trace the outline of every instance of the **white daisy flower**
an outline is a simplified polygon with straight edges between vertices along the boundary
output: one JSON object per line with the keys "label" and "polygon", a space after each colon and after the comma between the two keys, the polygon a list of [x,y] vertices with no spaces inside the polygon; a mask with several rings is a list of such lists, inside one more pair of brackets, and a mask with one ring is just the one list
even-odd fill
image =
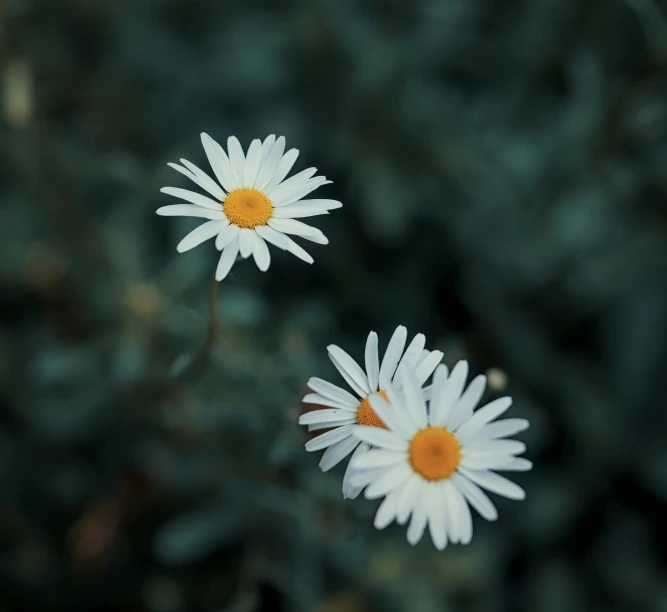
{"label": "white daisy flower", "polygon": [[526,496],[523,489],[494,471],[525,471],[531,469],[533,463],[516,455],[525,451],[525,445],[521,441],[503,439],[526,429],[529,425],[526,419],[494,420],[508,409],[512,402],[511,397],[502,397],[473,412],[484,392],[486,376],[477,376],[463,393],[468,371],[468,363],[462,360],[453,369],[449,379],[446,365],[439,366],[435,372],[432,396],[428,408],[418,381],[409,370],[405,372],[403,392],[399,392],[390,385],[385,387],[389,402],[376,394],[370,398],[371,407],[389,429],[382,429],[360,425],[354,426],[354,436],[375,448],[350,462],[354,471],[351,485],[365,488],[365,496],[370,499],[386,496],[376,512],[374,524],[377,529],[383,529],[393,521],[404,524],[412,517],[407,532],[407,541],[414,546],[421,538],[427,525],[436,549],[443,550],[448,542],[466,544],[472,539],[472,521],[469,505],[490,522],[498,518],[497,510],[482,488],[511,499],[521,500]]}
{"label": "white daisy flower", "polygon": [[260,270],[266,271],[271,263],[267,242],[289,252],[309,263],[313,263],[313,258],[287,235],[296,235],[319,244],[327,244],[328,240],[321,231],[297,220],[297,218],[326,214],[330,210],[342,207],[341,202],[324,199],[302,200],[306,195],[320,186],[332,182],[321,176],[314,176],[317,168],[309,168],[285,180],[298,156],[298,150],[292,148],[284,154],[285,138],[270,135],[263,142],[258,139],[252,140],[246,155],[236,137],[228,138],[228,152],[207,134],[201,133],[201,139],[209,162],[218,182],[187,160],[181,159],[182,166],[174,163],[167,164],[189,178],[212,197],[181,188],[165,187],[160,191],[188,202],[158,208],[157,215],[199,217],[208,220],[186,236],[177,246],[178,252],[185,252],[214,237],[216,248],[222,252],[216,271],[216,280],[220,281],[226,277],[239,254],[244,258],[253,256]]}
{"label": "white daisy flower", "polygon": [[[309,441],[305,445],[306,451],[316,451],[326,448],[319,465],[323,471],[329,470],[354,451],[354,457],[358,457],[370,450],[370,444],[362,443],[352,435],[354,426],[360,424],[379,430],[385,428],[385,423],[376,414],[370,404],[372,398],[388,398],[384,390],[392,381],[396,387],[401,385],[404,371],[411,370],[415,379],[421,387],[426,382],[442,359],[443,352],[424,350],[425,338],[423,334],[417,334],[406,350],[407,330],[404,326],[399,326],[391,337],[380,366],[378,350],[378,336],[374,331],[368,335],[365,352],[365,372],[352,357],[336,345],[330,345],[327,349],[333,364],[357,396],[320,378],[310,378],[307,384],[314,392],[305,396],[302,402],[330,407],[305,413],[299,418],[299,424],[308,426],[309,431],[331,429]],[[343,481],[343,493],[345,498],[356,498],[363,487],[353,486],[350,481],[352,473],[348,465]]]}

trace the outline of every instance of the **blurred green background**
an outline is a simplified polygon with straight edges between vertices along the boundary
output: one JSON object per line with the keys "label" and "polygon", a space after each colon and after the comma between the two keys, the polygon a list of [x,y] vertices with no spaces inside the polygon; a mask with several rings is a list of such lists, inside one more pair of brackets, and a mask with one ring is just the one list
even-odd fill
{"label": "blurred green background", "polygon": [[[2,0],[0,15],[0,612],[61,609],[135,612],[369,611],[538,612],[667,611],[665,499],[667,495],[665,370],[667,343],[667,6],[654,0],[244,0]],[[367,331],[377,330],[383,348],[398,324],[427,335],[427,347],[444,350],[448,365],[466,357],[474,374],[488,372],[492,385],[488,398],[509,392],[515,399],[509,415],[531,419],[524,439],[535,470],[511,476],[528,491],[525,503],[497,498],[501,519],[492,525],[476,517],[472,544],[437,553],[427,538],[412,549],[401,526],[376,533],[371,524],[377,502],[341,499],[342,466],[322,475],[317,455],[304,452],[305,432],[296,425],[307,378],[315,375],[339,382],[324,348],[333,341],[361,359]],[[198,348],[207,330],[208,285],[218,259],[212,242],[180,256],[174,246],[199,220],[156,217],[155,209],[171,202],[158,188],[187,182],[165,164],[183,157],[206,168],[199,131],[223,141],[233,133],[245,144],[274,132],[302,151],[295,171],[314,165],[334,181],[315,196],[342,200],[345,208],[312,220],[330,239],[330,246],[306,245],[316,260],[312,266],[274,249],[270,271],[262,275],[251,260],[238,264],[219,292],[220,326],[214,351],[200,377],[176,386],[164,382]]]}

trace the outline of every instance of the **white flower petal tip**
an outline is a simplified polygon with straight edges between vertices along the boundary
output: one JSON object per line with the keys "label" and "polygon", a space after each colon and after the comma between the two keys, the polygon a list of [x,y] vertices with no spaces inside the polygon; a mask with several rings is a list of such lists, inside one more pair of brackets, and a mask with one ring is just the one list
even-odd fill
{"label": "white flower petal tip", "polygon": [[[330,242],[320,231],[295,219],[323,214],[343,206],[336,200],[316,199],[308,200],[302,199],[319,187],[331,182],[323,176],[315,176],[317,168],[310,168],[287,178],[299,154],[297,149],[285,150],[285,137],[270,135],[263,140],[254,138],[245,152],[236,136],[227,138],[227,149],[205,132],[200,132],[200,138],[213,174],[208,174],[185,159],[180,159],[181,165],[169,162],[168,166],[186,177],[208,194],[206,195],[178,187],[163,187],[159,191],[185,202],[159,208],[156,212],[159,216],[185,216],[220,221],[219,233],[213,233],[212,225],[189,235],[178,244],[177,251],[182,253],[215,236],[215,247],[222,252],[215,279],[222,280],[227,276],[240,253],[242,259],[252,256],[259,270],[265,273],[270,267],[270,254],[267,243],[289,252],[309,264],[315,263],[313,257],[287,235],[293,235],[325,246]],[[242,236],[230,234],[229,226],[237,231],[246,230]],[[223,258],[226,249],[231,246],[229,254]]]}
{"label": "white flower petal tip", "polygon": [[[393,333],[382,359],[380,359],[378,333],[370,332],[366,338],[364,357],[365,369],[351,356],[336,344],[329,344],[326,348],[330,359],[352,392],[317,377],[311,377],[306,384],[313,391],[303,398],[303,403],[326,407],[306,413],[299,418],[299,424],[311,431],[328,428],[330,436],[325,438],[323,434],[306,443],[306,451],[326,449],[320,465],[321,470],[329,469],[344,459],[354,450],[343,479],[343,495],[345,499],[355,499],[367,488],[363,481],[374,471],[368,467],[381,467],[402,462],[408,445],[402,437],[416,432],[415,417],[405,412],[402,400],[392,384],[399,363],[403,358],[408,329],[400,325]],[[425,341],[422,336],[412,348],[420,349],[414,356],[410,354],[403,372],[415,385],[415,394],[422,396],[415,371],[410,371],[409,363],[417,364]],[[360,460],[372,448],[383,451],[368,464]],[[366,496],[379,495],[377,486],[367,491]],[[363,468],[360,475],[355,467],[358,460]],[[384,509],[381,524],[388,518]],[[426,357],[432,354],[426,351]],[[340,431],[344,434],[333,434]]]}
{"label": "white flower petal tip", "polygon": [[[370,499],[382,498],[374,522],[376,529],[382,529],[395,520],[400,525],[408,524],[406,537],[409,544],[415,545],[427,531],[436,549],[443,550],[451,544],[469,544],[473,536],[472,508],[486,520],[497,521],[498,512],[487,491],[517,502],[526,498],[525,489],[497,472],[508,471],[527,471],[533,468],[532,462],[517,455],[525,451],[525,443],[507,438],[529,427],[527,419],[513,418],[495,420],[511,407],[511,397],[500,398],[478,408],[486,383],[484,375],[475,377],[466,388],[465,382],[468,376],[468,362],[458,362],[450,376],[446,366],[435,366],[431,397],[425,406],[423,390],[419,389],[419,367],[433,354],[423,350],[421,338],[416,338],[404,353],[396,373],[402,383],[398,388],[390,382],[384,387],[388,400],[373,395],[369,403],[384,423],[384,428],[358,424],[350,428],[351,434],[369,447],[366,453],[351,458],[349,483]],[[405,365],[412,363],[409,352],[419,348],[419,357],[412,368]],[[399,360],[391,353],[391,368]],[[395,343],[405,340],[402,334]]]}

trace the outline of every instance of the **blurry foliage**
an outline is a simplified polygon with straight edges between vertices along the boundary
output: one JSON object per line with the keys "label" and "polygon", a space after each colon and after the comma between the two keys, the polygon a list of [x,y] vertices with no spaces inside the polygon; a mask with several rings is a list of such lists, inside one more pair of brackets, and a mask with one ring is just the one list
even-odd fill
{"label": "blurry foliage", "polygon": [[[667,611],[665,524],[667,465],[663,371],[667,362],[667,81],[664,6],[651,0],[503,0],[316,0],[133,0],[5,0],[0,6],[1,125],[0,173],[0,611],[56,608],[163,612],[283,610],[346,611]],[[502,501],[497,525],[476,520],[473,544],[437,553],[426,540],[411,549],[401,528],[372,529],[373,501],[344,502],[340,492],[342,467],[323,475],[302,447],[306,435],[295,424],[306,379],[313,375],[335,378],[324,347],[334,341],[361,357],[366,333],[375,328],[384,342],[398,323],[427,334],[429,347],[444,349],[448,364],[467,357],[476,373],[495,367],[496,391],[514,395],[513,416],[526,416],[533,424],[524,437],[537,468],[517,479],[529,492],[524,504]],[[297,169],[313,164],[335,181],[320,196],[343,200],[345,208],[317,221],[332,244],[312,247],[313,267],[276,251],[267,275],[242,262],[221,288],[218,342],[203,377],[187,385],[164,383],[197,348],[207,328],[207,284],[217,261],[212,243],[178,256],[174,245],[196,221],[156,218],[160,186],[184,183],[165,163],[183,157],[205,165],[197,134],[204,129],[218,139],[284,134],[302,153]]]}

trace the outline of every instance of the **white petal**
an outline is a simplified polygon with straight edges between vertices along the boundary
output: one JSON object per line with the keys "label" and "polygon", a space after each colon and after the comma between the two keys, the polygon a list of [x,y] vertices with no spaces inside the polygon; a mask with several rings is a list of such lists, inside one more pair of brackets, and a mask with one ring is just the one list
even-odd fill
{"label": "white petal", "polygon": [[262,144],[262,160],[264,160],[272,148],[276,141],[276,134],[271,134],[266,137]]}
{"label": "white petal", "polygon": [[288,242],[287,250],[291,253],[307,263],[312,264],[314,260],[311,255],[300,246],[292,240],[286,236],[285,237]]}
{"label": "white petal", "polygon": [[468,373],[468,365],[467,361],[459,361],[455,366],[446,382],[438,393],[434,393],[431,402],[431,424],[437,426],[446,426],[463,389]]}
{"label": "white petal", "polygon": [[385,450],[406,451],[408,447],[408,443],[398,435],[387,430],[371,426],[356,425],[353,433],[357,438],[371,445]]}
{"label": "white petal", "polygon": [[374,449],[358,457],[351,460],[352,467],[356,469],[368,469],[386,467],[400,462],[405,460],[406,456],[404,452],[388,451]]}
{"label": "white petal", "polygon": [[528,420],[519,418],[512,418],[491,422],[484,426],[474,434],[465,439],[477,439],[483,438],[488,440],[502,438],[514,435],[529,428],[529,424]]}
{"label": "white petal", "polygon": [[397,522],[400,524],[405,524],[411,513],[416,499],[423,482],[421,478],[416,474],[412,474],[409,479],[404,482],[400,490],[400,495],[398,503],[397,516]]}
{"label": "white petal", "polygon": [[[343,499],[356,499],[363,490],[363,487],[353,486],[349,482],[349,480],[346,480],[344,475],[342,491],[343,491]],[[346,475],[348,473],[346,470]]]}
{"label": "white petal", "polygon": [[491,453],[476,453],[471,455],[464,455],[461,460],[460,465],[463,468],[479,470],[486,469],[490,469],[497,470],[504,469],[503,466],[510,464],[515,456],[504,453],[495,454]]}
{"label": "white petal", "polygon": [[383,397],[378,394],[371,394],[369,397],[369,402],[372,408],[380,419],[386,426],[390,430],[399,434],[406,439],[411,438],[414,430],[411,423],[405,419],[401,417],[400,409],[386,401]]}
{"label": "white petal", "polygon": [[243,259],[248,258],[252,253],[252,238],[253,230],[246,228],[241,228],[240,231],[239,236],[240,254]]}
{"label": "white petal", "polygon": [[[328,199],[308,199],[299,201],[298,206],[308,207],[312,207],[321,208],[325,210],[332,210],[340,208],[344,205],[339,201]],[[296,204],[292,205],[289,205],[289,207],[296,206]]]}
{"label": "white petal", "polygon": [[380,369],[379,379],[381,388],[391,381],[393,377],[402,354],[407,337],[407,329],[403,326],[398,326],[392,336],[385,352]]}
{"label": "white petal", "polygon": [[271,190],[279,184],[287,175],[293,166],[299,154],[298,149],[290,149],[281,159],[273,175],[266,186],[262,189],[265,193]]}
{"label": "white petal", "polygon": [[286,251],[289,247],[289,238],[283,234],[266,225],[262,226],[257,226],[255,230],[262,238],[281,249]]}
{"label": "white petal", "polygon": [[229,155],[229,159],[233,176],[236,183],[239,187],[243,186],[245,159],[245,155],[238,139],[234,136],[230,136],[227,142]]}
{"label": "white petal", "polygon": [[235,238],[222,252],[216,271],[216,280],[221,281],[225,278],[231,269],[235,261],[238,254],[238,239]]}
{"label": "white petal", "polygon": [[196,166],[185,159],[180,160],[184,167],[174,163],[169,163],[168,165],[190,179],[196,184],[211,194],[217,200],[221,202],[227,196],[222,188],[210,177],[203,171]]}
{"label": "white petal", "polygon": [[456,434],[464,437],[468,437],[478,431],[482,426],[496,418],[508,410],[512,403],[511,397],[502,397],[493,401],[476,411],[470,419],[458,428]]}
{"label": "white petal", "polygon": [[314,237],[323,236],[322,232],[318,229],[301,222],[294,219],[284,219],[272,217],[268,222],[268,225],[279,232],[306,237]]}
{"label": "white petal", "polygon": [[225,222],[216,220],[212,220],[206,222],[195,229],[188,234],[181,240],[177,246],[177,251],[181,253],[185,252],[193,248],[215,236],[225,227]]}
{"label": "white petal", "polygon": [[421,387],[434,371],[441,361],[444,355],[441,351],[431,351],[427,357],[420,362],[415,371],[415,375],[418,383]]}
{"label": "white petal", "polygon": [[432,352],[424,348],[421,352],[417,359],[415,363],[415,367],[418,367],[428,356]]}
{"label": "white petal", "polygon": [[275,172],[282,157],[284,151],[285,139],[282,135],[275,142],[265,154],[263,150],[263,156],[255,186],[259,191],[264,191]]}
{"label": "white petal", "polygon": [[[329,213],[330,208],[338,208],[341,206],[331,207],[327,208],[326,204],[317,204],[320,202],[327,202],[327,200],[300,200],[298,202],[274,209],[274,216],[278,218],[297,218],[315,216]],[[332,199],[330,202],[334,202]]]}
{"label": "white petal", "polygon": [[505,463],[503,463],[494,467],[495,470],[506,471],[528,471],[533,468],[533,463],[527,459],[520,457],[513,457]]}
{"label": "white petal", "polygon": [[393,419],[400,421],[400,426],[397,426],[397,431],[400,431],[406,439],[411,439],[417,432],[420,428],[406,407],[406,403],[401,395],[392,384],[387,383],[384,390],[388,396],[389,402],[393,412]]}
{"label": "white petal", "polygon": [[367,339],[365,351],[365,363],[369,386],[371,391],[378,391],[379,375],[378,340],[378,337],[376,333],[371,331]]}
{"label": "white petal", "polygon": [[201,186],[193,173],[185,167],[184,167],[172,162],[168,162],[167,165],[172,168],[176,170],[194,182],[198,185]]}
{"label": "white petal", "polygon": [[400,385],[402,381],[402,370],[409,368],[414,370],[416,366],[417,360],[424,348],[425,342],[425,338],[424,334],[417,334],[408,346],[398,365],[394,381]]}
{"label": "white petal", "polygon": [[221,209],[218,211],[213,210],[192,204],[178,204],[160,207],[156,212],[159,216],[174,216],[193,217],[204,218],[214,220],[220,220],[224,219],[224,215]]}
{"label": "white petal", "polygon": [[327,237],[322,233],[318,229],[318,233],[305,236],[302,236],[304,239],[313,242],[317,244],[328,245],[329,241]]}
{"label": "white petal", "polygon": [[452,484],[457,487],[464,496],[468,503],[484,518],[489,521],[495,521],[498,517],[498,513],[496,507],[480,487],[459,473],[455,473],[451,479]]}
{"label": "white petal", "polygon": [[278,187],[282,188],[286,187],[290,187],[304,183],[312,178],[317,173],[317,168],[311,167],[300,172],[281,182],[279,186],[267,191],[267,195],[270,192],[274,194],[278,191]]}
{"label": "white petal", "polygon": [[343,410],[347,410],[352,415],[356,414],[356,411],[351,410],[348,406],[339,402],[339,401],[330,399],[322,396],[317,393],[312,393],[306,395],[302,400],[303,403],[315,404],[323,406],[328,406],[339,409]]}
{"label": "white petal", "polygon": [[221,202],[225,199],[226,193],[213,178],[194,164],[185,159],[181,158],[180,160],[183,165],[195,176],[196,180],[195,182],[208,192],[217,200]]}
{"label": "white petal", "polygon": [[354,452],[346,469],[343,480],[342,487],[343,495],[345,499],[355,499],[364,488],[351,485],[351,479],[356,472],[351,466],[353,461],[360,456],[368,452],[370,448],[368,444],[361,442]]}
{"label": "white petal", "polygon": [[394,519],[396,515],[398,500],[398,492],[395,490],[389,493],[378,508],[374,521],[374,525],[376,529],[381,530],[388,526]]}
{"label": "white petal", "polygon": [[383,473],[371,482],[366,489],[364,494],[367,499],[375,499],[386,494],[407,480],[413,473],[406,460],[396,465],[390,467],[383,471]]}
{"label": "white petal", "polygon": [[323,454],[319,464],[320,469],[325,472],[331,469],[351,453],[360,443],[360,442],[351,436],[328,447]]}
{"label": "white petal", "polygon": [[500,475],[488,470],[472,470],[461,467],[460,472],[461,474],[480,486],[488,490],[510,499],[521,500],[525,499],[525,491],[517,484]]}
{"label": "white petal", "polygon": [[321,186],[332,183],[324,177],[315,177],[304,182],[287,187],[283,187],[286,183],[275,188],[270,197],[275,207],[285,206],[298,201],[306,195]]}
{"label": "white petal", "polygon": [[362,470],[357,470],[351,467],[352,473],[350,477],[350,482],[352,486],[363,489],[385,474],[386,470],[385,468]]}
{"label": "white petal", "polygon": [[233,175],[228,157],[222,146],[218,143],[206,133],[201,133],[201,141],[210,165],[219,182],[228,193],[239,186]]}
{"label": "white petal", "polygon": [[320,435],[308,441],[305,445],[306,451],[317,451],[336,443],[350,436],[352,432],[353,425],[348,425],[346,426],[342,426]]}
{"label": "white petal", "polygon": [[516,440],[494,439],[490,440],[482,439],[474,439],[470,442],[466,443],[463,447],[463,454],[466,456],[491,455],[505,454],[510,455],[520,454],[526,451],[526,446],[523,442]]}
{"label": "white petal", "polygon": [[335,345],[330,345],[326,348],[333,364],[353,390],[362,398],[368,395],[370,391],[366,377],[362,369],[353,358],[342,349]]}
{"label": "white petal", "polygon": [[358,407],[360,399],[356,398],[347,391],[329,382],[319,378],[312,377],[308,380],[307,384],[312,390],[327,398],[334,400],[355,410],[355,412]]}
{"label": "white petal", "polygon": [[[422,500],[422,491],[419,490],[419,495],[413,504],[412,519],[407,531],[407,539],[410,544],[413,545],[417,544],[422,538],[427,522],[427,516],[424,504]],[[423,487],[418,488],[423,490]]]}
{"label": "white petal", "polygon": [[472,536],[472,519],[469,507],[459,489],[449,480],[443,482],[445,491],[447,507],[450,512],[450,517],[453,531],[456,535],[453,534],[452,541],[457,541],[467,545],[471,540]]}
{"label": "white petal", "polygon": [[482,375],[478,375],[471,382],[456,404],[453,410],[447,425],[450,430],[455,430],[463,423],[467,421],[472,417],[474,408],[476,407],[483,395],[486,387],[486,376]]}
{"label": "white petal", "polygon": [[301,415],[298,421],[299,425],[305,425],[325,423],[330,423],[332,427],[336,425],[336,422],[350,419],[350,412],[345,410],[337,409],[319,409],[317,410],[313,410]]}
{"label": "white petal", "polygon": [[250,145],[244,167],[243,183],[246,188],[254,188],[259,170],[262,154],[262,144],[260,139],[254,139]]}
{"label": "white petal", "polygon": [[444,520],[444,524],[449,542],[454,543],[460,542],[459,524],[455,518],[456,510],[458,506],[454,508],[450,508],[451,503],[450,496],[448,493],[448,489],[451,484],[451,479],[438,482],[438,491],[441,497],[442,513]]}
{"label": "white petal", "polygon": [[469,363],[465,360],[461,360],[453,368],[444,392],[444,399],[440,401],[446,404],[444,411],[449,415],[445,422],[445,426],[451,429],[451,423],[457,417],[456,408],[465,387],[469,371]]}
{"label": "white petal", "polygon": [[[307,425],[307,431],[309,432],[332,428],[332,424],[328,423],[321,423],[317,424]],[[344,421],[340,421],[334,424],[338,427],[345,425],[352,425],[356,424],[356,419],[351,418]]]}
{"label": "white petal", "polygon": [[445,519],[443,513],[441,492],[438,484],[434,483],[429,483],[429,485],[425,486],[423,492],[423,500],[428,518],[429,529],[433,543],[438,550],[444,550],[447,544],[447,534],[445,528]]}
{"label": "white petal", "polygon": [[[437,415],[434,414],[435,408],[435,398],[439,397],[443,392],[448,379],[448,369],[446,365],[442,364],[436,368],[433,379],[433,384],[431,388],[429,407],[429,422],[432,426],[437,419]],[[422,389],[426,398],[427,397],[426,388]]]}
{"label": "white petal", "polygon": [[280,218],[291,219],[311,217],[321,215],[328,215],[329,211],[314,209],[315,208],[303,209],[299,208],[300,202],[284,207],[275,208],[273,212],[273,218]]}
{"label": "white petal", "polygon": [[263,164],[274,145],[276,140],[275,134],[270,134],[272,135],[267,136],[263,142],[261,148],[261,156],[260,165]]}
{"label": "white petal", "polygon": [[252,254],[259,269],[264,272],[270,267],[270,253],[265,241],[254,231],[252,233]]}
{"label": "white petal", "polygon": [[219,233],[216,239],[215,245],[218,250],[222,250],[234,240],[238,238],[240,230],[237,226],[230,224],[223,228]]}
{"label": "white petal", "polygon": [[304,170],[284,181],[278,185],[266,191],[267,196],[271,199],[275,206],[281,206],[277,202],[281,202],[285,199],[285,195],[290,193],[296,189],[298,190],[314,176],[318,168],[312,167]]}
{"label": "white petal", "polygon": [[432,389],[433,385],[429,385],[422,388],[422,391],[424,398],[428,403],[432,397]]}
{"label": "white petal", "polygon": [[408,365],[403,369],[404,392],[405,402],[408,413],[419,429],[425,428],[428,424],[426,406],[424,398],[420,386],[417,381],[413,370]]}
{"label": "white petal", "polygon": [[159,190],[163,193],[174,196],[202,207],[212,210],[222,210],[222,206],[221,203],[201,194],[189,190],[172,187],[164,187]]}

